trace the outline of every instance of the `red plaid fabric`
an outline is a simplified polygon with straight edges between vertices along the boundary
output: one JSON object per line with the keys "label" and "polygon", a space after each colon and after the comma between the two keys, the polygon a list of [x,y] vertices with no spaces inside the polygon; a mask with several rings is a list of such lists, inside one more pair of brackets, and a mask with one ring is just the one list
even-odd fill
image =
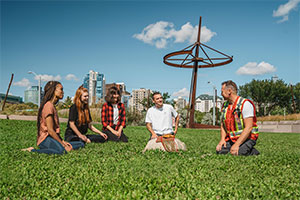
{"label": "red plaid fabric", "polygon": [[[102,130],[107,130],[107,128],[106,128],[108,125],[113,128],[114,124],[113,107],[112,105],[108,103],[104,103],[102,107],[102,111],[101,113],[102,119],[101,117],[103,127]],[[123,103],[118,103],[119,117],[119,119],[117,125],[115,126],[115,130],[119,130],[117,129],[122,125],[125,129],[126,125],[126,115],[125,108]]]}

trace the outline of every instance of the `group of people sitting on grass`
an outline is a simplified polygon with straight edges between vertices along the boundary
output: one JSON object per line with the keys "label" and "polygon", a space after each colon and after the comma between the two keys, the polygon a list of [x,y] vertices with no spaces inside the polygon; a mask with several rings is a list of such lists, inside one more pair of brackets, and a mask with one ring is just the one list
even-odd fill
{"label": "group of people sitting on grass", "polygon": [[[103,143],[107,141],[124,142],[128,142],[128,137],[124,134],[123,130],[126,126],[126,114],[124,105],[121,101],[121,95],[120,90],[116,87],[109,88],[105,97],[106,103],[103,104],[101,113],[102,127],[102,132],[92,125],[92,118],[90,112],[88,103],[89,97],[88,90],[81,85],[77,90],[74,99],[74,104],[70,107],[68,123],[64,139],[60,135],[60,127],[58,115],[55,106],[64,95],[62,83],[55,81],[49,81],[44,88],[44,96],[38,112],[37,123],[37,145],[39,149],[31,147],[22,150],[26,151],[50,154],[61,154],[84,147],[87,144],[92,142],[99,143]],[[258,129],[256,123],[255,106],[250,100],[237,96],[237,85],[232,81],[227,81],[222,84],[222,95],[226,101],[223,105],[222,110],[221,139],[216,148],[217,154],[226,154],[230,152],[233,155],[257,155],[260,153],[254,148],[258,135]],[[175,137],[178,130],[179,119],[179,115],[171,105],[164,104],[162,96],[159,92],[155,92],[152,96],[154,106],[148,109],[146,116],[146,126],[150,134],[150,138],[143,152],[152,149],[160,149],[166,151],[171,151],[186,150],[185,144]],[[87,134],[89,128],[93,133],[97,133],[91,135]],[[175,119],[175,128],[173,132],[173,119]]]}

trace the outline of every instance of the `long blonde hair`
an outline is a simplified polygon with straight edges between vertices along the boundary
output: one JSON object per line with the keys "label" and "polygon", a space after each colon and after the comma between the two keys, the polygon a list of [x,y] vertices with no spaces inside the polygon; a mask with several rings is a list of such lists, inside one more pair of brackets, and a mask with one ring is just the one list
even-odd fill
{"label": "long blonde hair", "polygon": [[91,120],[89,116],[89,108],[88,104],[85,104],[81,102],[81,97],[86,91],[88,94],[88,90],[81,85],[77,90],[74,99],[74,104],[75,104],[77,109],[78,115],[79,126],[83,124],[87,124],[91,122]]}

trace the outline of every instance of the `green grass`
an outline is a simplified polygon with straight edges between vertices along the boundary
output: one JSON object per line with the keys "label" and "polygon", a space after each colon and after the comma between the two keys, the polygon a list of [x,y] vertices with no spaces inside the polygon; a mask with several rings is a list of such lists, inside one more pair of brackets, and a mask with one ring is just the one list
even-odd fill
{"label": "green grass", "polygon": [[[300,199],[300,134],[261,133],[256,147],[262,154],[258,156],[246,157],[236,157],[229,155],[215,155],[215,147],[219,139],[219,132],[212,130],[201,130],[179,129],[178,138],[185,142],[188,148],[188,152],[168,153],[157,151],[149,151],[144,154],[141,153],[147,142],[149,135],[145,127],[129,127],[125,128],[125,134],[129,136],[129,144],[108,142],[104,144],[89,144],[83,149],[60,156],[23,152],[19,149],[35,145],[36,139],[36,122],[4,120],[0,120],[0,199]],[[62,131],[66,129],[66,124],[61,124]]]}

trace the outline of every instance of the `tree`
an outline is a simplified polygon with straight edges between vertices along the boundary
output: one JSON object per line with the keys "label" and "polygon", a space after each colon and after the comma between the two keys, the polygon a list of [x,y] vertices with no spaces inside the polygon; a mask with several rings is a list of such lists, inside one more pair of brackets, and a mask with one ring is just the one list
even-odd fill
{"label": "tree", "polygon": [[[158,91],[153,91],[152,95],[151,93],[150,96],[147,98],[145,98],[139,102],[139,103],[143,105],[144,109],[144,110],[148,110],[150,107],[154,106],[154,104],[152,100],[153,93],[157,92]],[[162,94],[163,102],[167,104],[170,104],[174,106],[175,102],[171,100],[172,101],[168,101],[169,97],[170,99],[170,94],[167,93],[169,92],[166,92]]]}
{"label": "tree", "polygon": [[258,108],[257,116],[269,115],[270,114],[272,110],[276,108],[276,106],[285,107],[290,107],[291,103],[291,94],[288,85],[282,80],[275,81],[269,80],[265,79],[267,80],[252,80],[251,82],[239,87],[239,95],[243,97],[248,98],[252,100],[257,104]]}
{"label": "tree", "polygon": [[72,99],[70,98],[72,97],[67,96],[65,100],[64,99],[63,107],[66,108],[70,108],[73,103]]}
{"label": "tree", "polygon": [[204,117],[206,113],[198,111],[199,110],[195,110],[195,122],[197,123],[201,123],[203,118]]}
{"label": "tree", "polygon": [[293,94],[296,107],[296,112],[299,113],[300,111],[300,83],[298,83],[294,86],[293,87]]}
{"label": "tree", "polygon": [[213,115],[212,114],[208,112],[207,114],[206,112],[201,122],[202,124],[206,124],[210,125],[213,124]]}

